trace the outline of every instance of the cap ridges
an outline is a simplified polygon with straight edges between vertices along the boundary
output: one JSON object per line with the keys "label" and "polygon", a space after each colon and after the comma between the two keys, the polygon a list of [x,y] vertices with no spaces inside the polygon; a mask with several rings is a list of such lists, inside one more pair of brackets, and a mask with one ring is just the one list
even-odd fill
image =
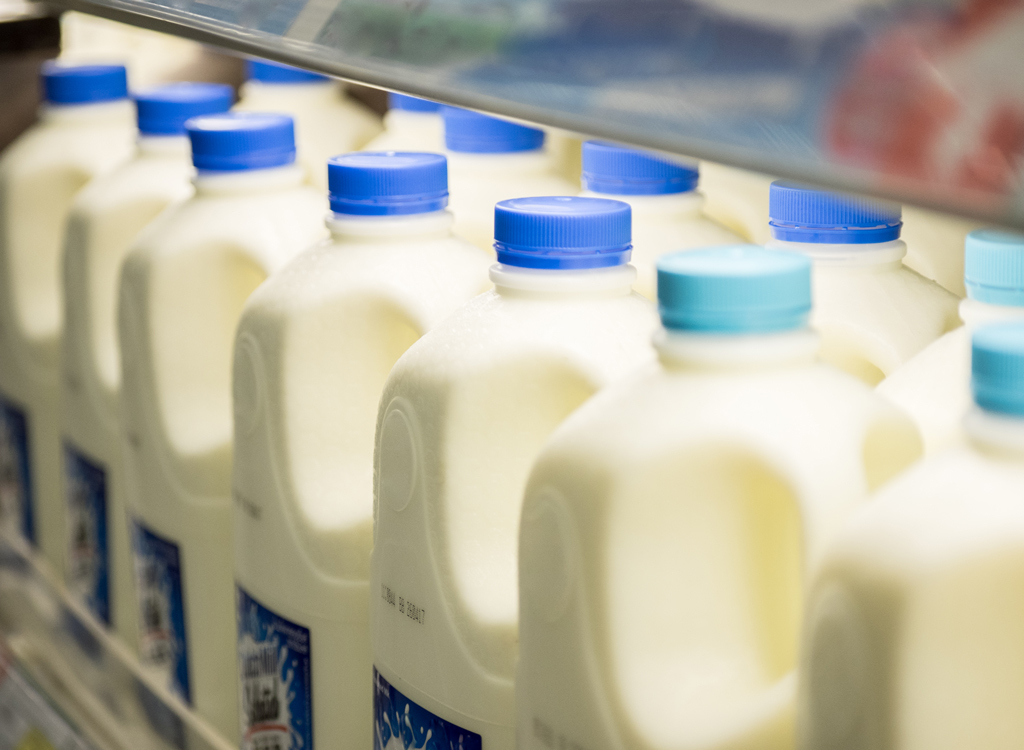
{"label": "cap ridges", "polygon": [[699,171],[695,166],[688,166],[674,162],[650,152],[592,140],[584,143],[582,147],[582,178],[584,189],[597,193],[613,195],[648,195],[681,193],[694,190],[698,185]]}
{"label": "cap ridges", "polygon": [[454,152],[491,153],[502,153],[538,150],[544,146],[544,131],[460,108],[446,106],[442,108],[445,127],[445,140],[447,149]]}
{"label": "cap ridges", "polygon": [[142,135],[185,135],[185,121],[196,116],[228,111],[233,102],[233,88],[227,84],[178,82],[156,87],[136,94],[134,98],[136,103],[138,128]]}
{"label": "cap ridges", "polygon": [[328,177],[331,210],[337,214],[358,215],[404,215],[444,210],[448,202],[447,161],[443,155],[414,152],[356,152],[331,158],[328,162]]}
{"label": "cap ridges", "polygon": [[190,139],[194,166],[199,170],[220,171],[235,171],[276,167],[293,163],[295,159],[294,124],[292,118],[282,114],[236,112],[195,117],[186,122],[185,127]]}
{"label": "cap ridges", "polygon": [[887,242],[899,239],[901,226],[901,207],[895,204],[868,198],[826,191],[783,181],[776,181],[770,186],[769,201],[770,228],[773,237],[778,240],[822,244],[866,244]]}
{"label": "cap ridges", "polygon": [[78,105],[98,103],[123,99],[128,96],[127,79],[127,72],[124,65],[67,65],[54,61],[48,61],[42,67],[42,80],[45,100],[50,104],[63,105]]}
{"label": "cap ridges", "polygon": [[288,65],[267,60],[257,59],[248,59],[246,63],[246,69],[247,79],[272,84],[298,84],[324,82],[330,80],[326,75]]}
{"label": "cap ridges", "polygon": [[1024,417],[1024,321],[1011,321],[988,325],[975,330],[972,339],[972,393],[976,404],[984,410],[1008,415]]}
{"label": "cap ridges", "polygon": [[969,298],[988,304],[1019,307],[1024,306],[1024,235],[996,229],[979,229],[968,234],[965,243],[965,286]]}

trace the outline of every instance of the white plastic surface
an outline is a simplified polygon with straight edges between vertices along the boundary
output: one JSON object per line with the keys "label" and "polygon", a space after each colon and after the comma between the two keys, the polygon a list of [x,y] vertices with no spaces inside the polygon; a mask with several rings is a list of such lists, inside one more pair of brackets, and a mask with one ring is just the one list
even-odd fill
{"label": "white plastic surface", "polygon": [[661,363],[605,391],[570,417],[549,441],[531,473],[523,508],[520,538],[520,650],[516,689],[518,744],[523,750],[556,747],[652,750],[785,750],[792,747],[796,668],[805,579],[830,535],[870,490],[917,458],[920,444],[910,421],[856,380],[814,360],[817,338],[806,330],[765,336],[661,335]]}
{"label": "white plastic surface", "polygon": [[957,750],[968,747],[1009,750],[1024,746],[1024,714],[1018,709],[1024,699],[1024,643],[1019,637],[1024,624],[1024,420],[972,412],[968,425],[971,442],[937,454],[893,481],[860,510],[830,549],[811,591],[801,675],[799,748],[843,747],[852,750],[887,747],[909,750]]}
{"label": "white plastic surface", "polygon": [[[117,290],[122,263],[135,237],[168,205],[186,199],[192,193],[189,145],[186,137],[141,138],[134,157],[109,173],[98,177],[76,195],[70,211],[63,258],[64,324],[60,387],[62,440],[105,471],[111,624],[127,644],[137,643],[137,607],[134,592],[129,526],[126,515],[120,413],[121,361],[117,335]],[[76,592],[76,580],[68,577],[69,590]],[[65,478],[64,497],[70,491]]]}
{"label": "white plastic surface", "polygon": [[389,377],[381,402],[377,431],[374,546],[371,567],[371,635],[375,668],[393,687],[423,708],[467,731],[481,735],[484,748],[511,750],[514,745],[514,670],[518,650],[517,537],[523,488],[535,455],[554,428],[593,393],[654,358],[649,338],[657,320],[651,305],[629,289],[635,273],[630,266],[586,272],[541,272],[497,266],[491,272],[497,288],[476,298],[423,337],[401,357]]}
{"label": "white plastic surface", "polygon": [[381,392],[390,369],[409,345],[488,285],[489,258],[483,251],[451,235],[452,216],[445,211],[404,217],[354,217],[331,221],[332,238],[300,255],[252,295],[241,318],[235,354],[234,383],[236,440],[233,478],[236,576],[238,584],[268,609],[311,631],[313,736],[318,745],[342,748],[371,748],[373,720],[369,626],[369,570],[373,523],[372,478],[374,434]]}
{"label": "white plastic surface", "polygon": [[770,185],[775,178],[762,174],[703,160],[700,164],[700,178],[701,190],[706,197],[705,212],[712,219],[751,242],[763,245],[771,240],[768,209]]}
{"label": "white plastic surface", "polygon": [[303,171],[297,164],[286,167],[233,174],[202,174],[196,182],[196,195],[151,222],[125,261],[120,289],[119,329],[123,366],[122,404],[126,447],[125,462],[135,517],[150,530],[179,546],[189,664],[193,706],[226,736],[238,740],[231,492],[232,439],[231,364],[236,326],[246,299],[269,274],[324,236],[325,199],[319,192],[302,185]]}
{"label": "white plastic surface", "polygon": [[134,108],[129,101],[91,105],[43,108],[41,120],[10,145],[0,160],[0,395],[25,411],[28,423],[31,477],[37,543],[56,570],[64,570],[64,506],[60,491],[60,450],[58,405],[58,365],[63,314],[61,256],[65,219],[74,195],[93,177],[111,169],[130,155],[134,137]]}
{"label": "white plastic surface", "polygon": [[298,160],[305,166],[310,184],[324,191],[327,187],[327,158],[360,149],[383,130],[380,119],[364,105],[348,97],[341,85],[333,81],[327,81],[296,84],[278,84],[251,80],[243,84],[235,111],[278,112],[291,115],[295,120],[295,130]]}
{"label": "white plastic surface", "polygon": [[423,112],[391,109],[383,117],[384,130],[362,148],[367,151],[403,151],[443,153],[445,148],[443,119],[440,113]]}

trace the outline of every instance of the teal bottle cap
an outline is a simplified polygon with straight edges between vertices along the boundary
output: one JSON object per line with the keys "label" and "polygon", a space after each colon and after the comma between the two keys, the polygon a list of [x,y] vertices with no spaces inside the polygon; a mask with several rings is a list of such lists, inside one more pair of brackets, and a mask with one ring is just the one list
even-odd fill
{"label": "teal bottle cap", "polygon": [[1024,306],[1024,235],[996,229],[983,229],[973,231],[967,236],[965,244],[965,286],[969,298],[988,304],[1019,307]]}

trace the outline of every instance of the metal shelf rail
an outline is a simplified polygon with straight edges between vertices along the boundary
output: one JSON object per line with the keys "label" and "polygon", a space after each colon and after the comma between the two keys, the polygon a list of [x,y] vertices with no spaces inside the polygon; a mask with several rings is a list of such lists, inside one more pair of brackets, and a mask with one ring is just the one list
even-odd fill
{"label": "metal shelf rail", "polygon": [[294,64],[363,83],[588,134],[913,203],[1009,225],[1024,226],[1024,0],[503,0],[54,0],[57,7],[71,8]]}

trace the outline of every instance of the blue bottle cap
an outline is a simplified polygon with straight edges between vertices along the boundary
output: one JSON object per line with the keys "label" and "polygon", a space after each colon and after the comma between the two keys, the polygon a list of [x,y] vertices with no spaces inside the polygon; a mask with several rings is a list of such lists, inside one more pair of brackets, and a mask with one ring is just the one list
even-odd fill
{"label": "blue bottle cap", "polygon": [[494,231],[498,263],[511,266],[541,269],[587,269],[622,265],[628,262],[631,251],[631,208],[627,203],[608,199],[577,197],[536,197],[505,200],[496,204]]}
{"label": "blue bottle cap", "polygon": [[320,82],[330,80],[327,76],[311,71],[267,60],[257,59],[248,59],[246,63],[246,69],[247,79],[272,84],[299,84]]}
{"label": "blue bottle cap", "polygon": [[975,402],[984,410],[1013,416],[1024,417],[1024,321],[1010,321],[987,325],[975,331],[972,338],[972,390]]}
{"label": "blue bottle cap", "polygon": [[425,99],[393,92],[389,92],[388,97],[389,109],[427,113],[438,113],[442,107],[439,103]]}
{"label": "blue bottle cap", "polygon": [[699,176],[698,168],[678,164],[649,152],[591,140],[582,145],[582,181],[585,189],[596,193],[616,195],[653,195],[683,193],[696,189]]}
{"label": "blue bottle cap", "polygon": [[974,230],[967,236],[965,244],[965,284],[968,297],[984,303],[1005,306],[1024,307],[1024,235],[993,229]]}
{"label": "blue bottle cap", "polygon": [[424,213],[442,210],[448,204],[447,159],[439,154],[408,152],[356,152],[328,159],[328,177],[330,206],[334,213],[352,215],[403,215]]}
{"label": "blue bottle cap", "polygon": [[504,153],[537,150],[542,148],[544,143],[544,131],[464,109],[444,106],[442,110],[445,127],[445,140],[447,149],[454,152],[485,153]]}
{"label": "blue bottle cap", "polygon": [[733,245],[673,253],[661,257],[657,263],[659,309],[663,325],[668,329],[711,334],[761,334],[799,329],[806,326],[811,309],[811,261],[802,254],[769,250],[755,245]]}
{"label": "blue bottle cap", "polygon": [[200,116],[186,121],[185,127],[190,139],[194,166],[199,170],[222,171],[235,171],[270,168],[290,164],[295,161],[294,125],[291,117],[279,114],[238,112]]}
{"label": "blue bottle cap", "polygon": [[134,95],[137,111],[138,131],[144,135],[185,135],[185,121],[195,116],[225,112],[230,108],[233,102],[233,88],[227,84],[182,82],[167,84]]}
{"label": "blue bottle cap", "polygon": [[43,64],[42,77],[45,100],[51,104],[62,105],[78,105],[104,102],[127,98],[128,93],[126,68],[122,65],[64,65],[51,60]]}
{"label": "blue bottle cap", "polygon": [[901,227],[901,207],[895,204],[854,196],[820,190],[788,182],[776,181],[770,186],[769,209],[771,233],[775,239],[796,242],[826,244],[862,244],[887,242],[899,239]]}

